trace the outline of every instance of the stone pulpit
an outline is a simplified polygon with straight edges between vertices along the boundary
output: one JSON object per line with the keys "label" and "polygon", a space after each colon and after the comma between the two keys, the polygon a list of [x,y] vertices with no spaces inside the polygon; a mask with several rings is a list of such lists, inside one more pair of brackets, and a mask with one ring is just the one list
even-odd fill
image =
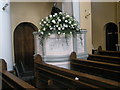
{"label": "stone pulpit", "polygon": [[71,52],[74,52],[72,51],[76,52],[78,58],[86,59],[88,55],[86,47],[86,34],[87,30],[81,30],[81,33],[77,33],[73,35],[72,34],[68,37],[67,38],[66,40],[65,35],[63,35],[63,34],[59,36],[59,38],[54,34],[52,34],[47,38],[43,40],[43,44],[41,46],[41,39],[39,35],[41,34],[39,32],[35,32],[33,33],[34,37],[35,55],[36,54],[40,54],[45,62],[49,62],[68,61],[69,59],[69,55],[70,57]]}

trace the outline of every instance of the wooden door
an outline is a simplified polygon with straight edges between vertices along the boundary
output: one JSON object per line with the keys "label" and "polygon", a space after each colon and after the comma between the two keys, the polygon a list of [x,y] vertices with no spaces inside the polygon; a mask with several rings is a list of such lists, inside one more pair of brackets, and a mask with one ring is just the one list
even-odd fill
{"label": "wooden door", "polygon": [[106,50],[112,51],[116,51],[116,44],[118,44],[118,28],[116,24],[112,23],[108,23],[107,25],[106,23]]}
{"label": "wooden door", "polygon": [[37,27],[34,25],[30,23],[22,23],[20,24],[16,27],[16,28],[14,32],[14,51],[15,59],[15,63],[19,63],[22,62],[25,67],[27,67],[32,68],[34,64],[33,58],[34,50],[34,39],[33,32],[37,30]]}

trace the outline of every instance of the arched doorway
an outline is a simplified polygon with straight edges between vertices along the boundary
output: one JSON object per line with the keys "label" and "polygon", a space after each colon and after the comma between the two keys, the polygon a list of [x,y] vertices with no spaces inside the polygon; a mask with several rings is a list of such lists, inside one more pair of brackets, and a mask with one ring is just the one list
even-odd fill
{"label": "arched doorway", "polygon": [[21,23],[15,28],[14,33],[14,51],[15,59],[15,63],[18,64],[22,62],[22,63],[25,67],[26,68],[30,67],[33,68],[34,63],[33,59],[34,49],[34,39],[33,32],[38,30],[36,26],[34,24],[26,22],[22,22],[24,23]]}
{"label": "arched doorway", "polygon": [[106,32],[106,50],[115,51],[116,51],[116,47],[115,44],[118,44],[118,29],[117,25],[111,22],[109,24],[108,22],[105,26]]}

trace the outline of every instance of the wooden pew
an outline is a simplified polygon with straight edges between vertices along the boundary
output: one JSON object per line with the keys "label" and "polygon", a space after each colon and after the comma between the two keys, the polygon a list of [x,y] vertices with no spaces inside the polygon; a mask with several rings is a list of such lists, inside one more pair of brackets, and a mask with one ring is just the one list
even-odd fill
{"label": "wooden pew", "polygon": [[116,64],[119,64],[120,66],[120,57],[119,57],[105,56],[101,55],[89,54],[88,58],[86,59],[90,60],[104,62]]}
{"label": "wooden pew", "polygon": [[120,51],[108,51],[102,50],[102,47],[100,45],[98,48],[98,55],[113,56],[114,57],[120,57]]}
{"label": "wooden pew", "polygon": [[99,53],[97,54],[102,55],[111,56],[116,57],[120,57],[120,51],[108,51],[102,50],[97,52]]}
{"label": "wooden pew", "polygon": [[[99,76],[102,77],[113,80],[118,81],[120,82],[120,76],[119,78],[120,74],[120,70],[119,72],[120,68],[120,65],[107,63],[94,61],[88,60],[79,59],[75,58],[70,58],[71,60],[71,69],[86,73]],[[76,53],[74,51],[71,55],[71,57],[74,56],[76,57]]]}
{"label": "wooden pew", "polygon": [[1,70],[0,68],[0,76],[1,74],[0,79],[2,82],[2,89],[10,89],[8,88],[17,89],[23,89],[28,90],[29,89],[33,89],[38,90],[33,86],[20,79],[14,75],[7,71],[7,65],[5,61],[6,60],[0,59],[0,64],[2,68]]}
{"label": "wooden pew", "polygon": [[111,80],[105,79],[101,77],[96,76],[84,73],[71,70],[59,67],[53,65],[47,64],[43,61],[42,60],[41,56],[40,55],[36,55],[35,58],[34,63],[35,69],[34,67],[35,71],[35,77],[36,87],[40,88],[44,88],[48,86],[49,81],[52,81],[52,85],[55,86],[57,87],[55,88],[62,90],[66,90],[71,89],[69,90],[74,90],[78,89],[79,90],[81,88],[90,88],[103,89],[114,88],[118,88],[120,83]]}

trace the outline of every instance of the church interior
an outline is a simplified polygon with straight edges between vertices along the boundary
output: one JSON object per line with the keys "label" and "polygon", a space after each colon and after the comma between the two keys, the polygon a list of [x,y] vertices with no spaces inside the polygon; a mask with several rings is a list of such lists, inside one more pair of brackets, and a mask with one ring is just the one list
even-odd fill
{"label": "church interior", "polygon": [[9,0],[1,0],[0,3],[0,89],[10,89],[8,88],[17,89],[25,89],[60,90],[71,90],[90,89],[120,89],[120,27],[120,0],[116,0],[109,2],[98,2],[94,2],[94,0],[88,0],[87,2],[83,2],[78,0],[59,0],[49,0],[47,1],[39,0],[32,2],[32,0],[25,1]]}

